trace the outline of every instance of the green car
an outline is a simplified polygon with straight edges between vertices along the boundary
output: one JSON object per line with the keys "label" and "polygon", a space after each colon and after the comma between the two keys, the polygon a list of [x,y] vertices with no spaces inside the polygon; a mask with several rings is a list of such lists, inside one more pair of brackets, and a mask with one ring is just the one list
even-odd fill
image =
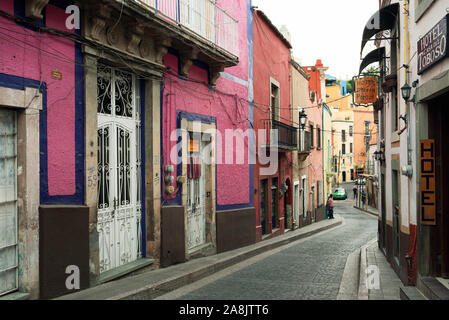
{"label": "green car", "polygon": [[347,198],[347,194],[345,189],[343,188],[337,188],[333,194],[333,199],[336,200],[346,200]]}

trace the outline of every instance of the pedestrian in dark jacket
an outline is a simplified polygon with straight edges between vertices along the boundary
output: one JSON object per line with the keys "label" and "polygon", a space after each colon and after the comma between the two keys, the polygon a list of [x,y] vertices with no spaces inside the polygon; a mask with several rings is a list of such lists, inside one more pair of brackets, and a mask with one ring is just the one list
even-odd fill
{"label": "pedestrian in dark jacket", "polygon": [[357,195],[357,188],[355,185],[353,188],[354,199],[356,199]]}
{"label": "pedestrian in dark jacket", "polygon": [[328,199],[327,203],[328,213],[328,218],[330,219],[334,219],[333,213],[334,209],[333,195],[331,194]]}

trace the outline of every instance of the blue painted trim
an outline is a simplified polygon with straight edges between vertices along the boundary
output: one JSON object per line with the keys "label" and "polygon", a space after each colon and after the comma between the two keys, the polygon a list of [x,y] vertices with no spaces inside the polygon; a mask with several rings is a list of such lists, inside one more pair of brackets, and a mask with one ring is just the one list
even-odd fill
{"label": "blue painted trim", "polygon": [[64,10],[65,11],[67,7],[75,3],[74,2],[73,0],[50,0],[49,3],[50,4]]}
{"label": "blue painted trim", "polygon": [[241,85],[245,87],[249,87],[249,85],[248,81],[242,79],[230,74],[226,72],[221,72],[221,77],[225,78],[236,83]]}
{"label": "blue painted trim", "polygon": [[142,257],[146,258],[146,200],[146,194],[145,171],[146,167],[145,146],[146,146],[145,139],[145,91],[146,87],[145,85],[145,81],[141,79],[140,84],[140,93],[139,91],[140,99],[140,108],[141,120],[140,118],[141,126],[141,151],[140,149],[141,155],[141,204],[142,208],[141,213],[141,223],[142,245]]}
{"label": "blue painted trim", "polygon": [[[70,204],[83,204],[84,200],[84,135],[81,136],[81,139],[76,139],[76,170],[77,194],[70,196],[58,196],[48,197],[47,147],[47,120],[46,116],[47,106],[47,86],[45,82],[41,83],[37,80],[30,79],[6,74],[0,74],[0,86],[13,89],[21,90],[25,90],[26,87],[39,89],[39,91],[42,95],[42,110],[39,115],[40,135],[40,204],[59,204],[63,203]],[[84,133],[84,112],[80,113],[80,108],[76,108],[75,115],[77,122],[77,126],[80,125],[79,119],[81,119],[81,126],[76,128],[76,132],[80,131]],[[82,184],[81,188],[78,183],[81,178]],[[84,102],[82,102],[82,105],[84,109]],[[80,87],[84,87],[83,83]],[[83,175],[79,175],[80,171]],[[80,149],[80,143],[82,144]]]}
{"label": "blue painted trim", "polygon": [[192,113],[180,110],[177,110],[177,121],[179,121],[178,130],[180,127],[180,122],[183,118],[190,122],[197,121],[203,123],[211,124],[212,123],[217,123],[215,117]]}
{"label": "blue painted trim", "polygon": [[331,117],[332,117],[332,113],[330,109],[327,105],[328,104],[323,103],[323,105],[324,109],[328,112]]}
{"label": "blue painted trim", "polygon": [[[197,121],[203,123],[209,124],[213,123],[216,124],[216,117],[207,116],[199,114],[191,113],[185,111],[177,110],[176,113],[176,118],[177,123],[176,128],[181,130],[181,122],[183,118],[190,122]],[[176,194],[175,198],[165,200],[164,203],[167,205],[175,205],[182,206],[182,193],[179,189]],[[180,142],[182,138],[178,137],[177,143],[178,149],[178,156],[182,156],[182,150]],[[177,163],[177,175],[182,174],[182,163]]]}

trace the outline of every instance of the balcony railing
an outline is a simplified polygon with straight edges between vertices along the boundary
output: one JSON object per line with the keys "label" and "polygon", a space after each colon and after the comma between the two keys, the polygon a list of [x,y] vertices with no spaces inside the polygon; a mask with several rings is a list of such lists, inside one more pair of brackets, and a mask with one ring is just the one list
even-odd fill
{"label": "balcony railing", "polygon": [[298,141],[297,128],[276,120],[264,120],[264,128],[266,131],[266,146],[278,147],[279,149],[290,150],[296,150],[298,146]]}
{"label": "balcony railing", "polygon": [[150,8],[167,20],[185,27],[194,32],[206,40],[211,42],[221,49],[238,57],[239,55],[238,22],[225,11],[218,6],[211,0],[130,0]]}

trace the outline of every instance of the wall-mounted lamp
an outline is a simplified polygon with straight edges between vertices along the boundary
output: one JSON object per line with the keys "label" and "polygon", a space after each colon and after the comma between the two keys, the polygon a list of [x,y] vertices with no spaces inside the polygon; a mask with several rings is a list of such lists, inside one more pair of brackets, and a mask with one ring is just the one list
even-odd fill
{"label": "wall-mounted lamp", "polygon": [[301,129],[304,129],[306,124],[307,119],[307,115],[304,109],[305,108],[299,108],[299,117]]}
{"label": "wall-mounted lamp", "polygon": [[401,91],[403,99],[407,102],[409,101],[411,95],[411,91],[412,87],[406,82],[401,88]]}
{"label": "wall-mounted lamp", "polygon": [[374,156],[375,160],[382,162],[386,161],[385,160],[385,155],[383,151],[379,150],[374,152]]}

